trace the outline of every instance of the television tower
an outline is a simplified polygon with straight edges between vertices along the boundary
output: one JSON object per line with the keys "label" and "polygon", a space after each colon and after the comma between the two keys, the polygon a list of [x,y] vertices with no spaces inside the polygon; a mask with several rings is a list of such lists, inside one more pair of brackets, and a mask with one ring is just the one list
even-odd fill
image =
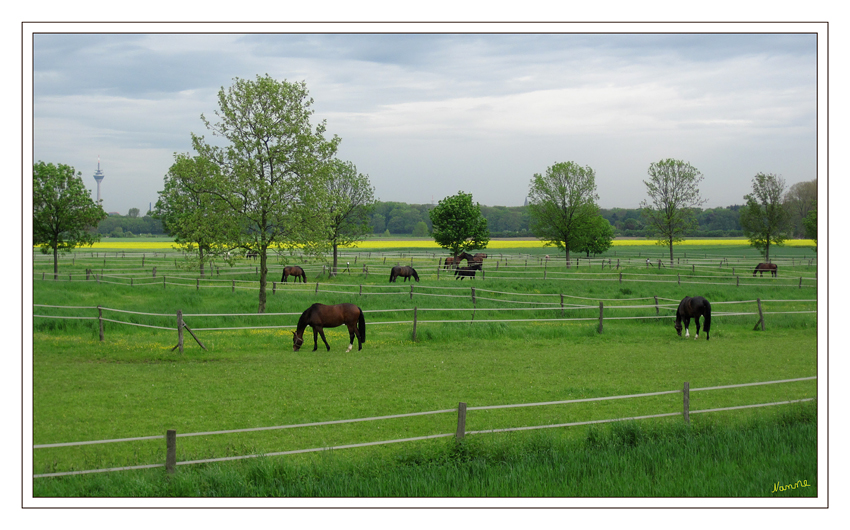
{"label": "television tower", "polygon": [[100,159],[98,154],[98,168],[94,175],[94,179],[96,180],[97,184],[97,204],[102,206],[101,191],[101,183],[104,178],[104,175],[100,168]]}

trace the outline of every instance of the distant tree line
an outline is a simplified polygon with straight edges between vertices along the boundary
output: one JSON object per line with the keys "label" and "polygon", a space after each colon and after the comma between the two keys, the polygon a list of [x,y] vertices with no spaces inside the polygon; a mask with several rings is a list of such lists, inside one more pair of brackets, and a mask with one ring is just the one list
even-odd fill
{"label": "distant tree line", "polygon": [[[428,204],[411,204],[390,201],[385,202],[377,201],[369,220],[374,235],[396,235],[428,237],[433,228],[428,212],[435,206]],[[740,220],[740,211],[743,205],[733,205],[724,207],[696,209],[697,228],[686,233],[690,237],[740,237],[744,235]],[[528,208],[524,206],[480,206],[482,214],[487,221],[491,237],[499,238],[520,237],[533,237],[529,224]],[[134,217],[112,214],[98,224],[97,233],[109,237],[134,237],[165,234],[161,221],[148,215]],[[647,230],[639,208],[601,208],[599,214],[608,221],[614,229],[616,237],[646,237]],[[798,209],[793,223],[794,237],[805,237],[804,217]]]}

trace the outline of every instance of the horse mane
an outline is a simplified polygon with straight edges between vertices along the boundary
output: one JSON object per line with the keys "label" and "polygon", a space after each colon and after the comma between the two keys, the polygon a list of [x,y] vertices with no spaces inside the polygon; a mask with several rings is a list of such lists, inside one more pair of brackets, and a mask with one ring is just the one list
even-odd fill
{"label": "horse mane", "polygon": [[303,331],[307,326],[312,314],[319,304],[315,303],[304,311],[299,318],[297,326],[296,331]]}

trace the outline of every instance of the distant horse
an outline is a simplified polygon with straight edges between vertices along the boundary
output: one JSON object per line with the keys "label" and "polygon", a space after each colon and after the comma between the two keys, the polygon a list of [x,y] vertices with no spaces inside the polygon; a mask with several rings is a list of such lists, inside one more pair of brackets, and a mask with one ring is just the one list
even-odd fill
{"label": "distant horse", "polygon": [[753,277],[755,277],[756,273],[760,273],[760,276],[763,276],[763,272],[769,271],[773,277],[777,277],[778,267],[776,264],[770,263],[759,263],[754,270]]}
{"label": "distant horse", "polygon": [[700,316],[704,316],[704,328],[706,340],[709,340],[709,333],[711,322],[711,307],[709,302],[701,296],[695,297],[685,297],[679,304],[676,314],[675,328],[679,336],[681,336],[682,324],[683,319],[686,333],[685,337],[689,337],[689,333],[688,329],[691,318],[695,318],[697,332],[695,337],[697,340],[700,328]]}
{"label": "distant horse", "polygon": [[303,269],[299,266],[284,266],[281,282],[286,283],[289,275],[294,276],[294,280],[297,284],[299,278],[301,278],[302,283],[306,283],[306,275]]}
{"label": "distant horse", "polygon": [[251,258],[255,259],[259,257],[259,253],[258,252],[253,250],[249,250],[246,254],[245,258]]}
{"label": "distant horse", "polygon": [[399,276],[403,277],[405,282],[412,277],[418,282],[420,281],[417,273],[413,267],[409,266],[394,266],[391,271],[389,282],[395,282]]}
{"label": "distant horse", "polygon": [[444,268],[447,269],[456,265],[459,264],[460,260],[455,260],[455,258],[453,257],[446,257],[444,263]]}
{"label": "distant horse", "polygon": [[470,266],[462,267],[458,267],[455,271],[456,280],[459,279],[463,280],[466,277],[475,278],[476,271],[482,270],[482,267],[480,263],[475,264]]}
{"label": "distant horse", "polygon": [[355,336],[358,340],[358,350],[362,350],[362,343],[365,343],[365,319],[362,311],[358,306],[348,303],[333,305],[326,305],[315,303],[302,313],[299,319],[296,330],[293,334],[293,346],[296,353],[304,343],[303,335],[307,325],[313,329],[314,337],[314,352],[317,351],[317,335],[320,335],[329,352],[330,348],[322,329],[326,328],[337,327],[345,324],[349,330],[350,344],[346,352],[351,351]]}
{"label": "distant horse", "polygon": [[483,263],[483,260],[488,257],[486,253],[476,253],[473,257],[473,261],[476,263]]}

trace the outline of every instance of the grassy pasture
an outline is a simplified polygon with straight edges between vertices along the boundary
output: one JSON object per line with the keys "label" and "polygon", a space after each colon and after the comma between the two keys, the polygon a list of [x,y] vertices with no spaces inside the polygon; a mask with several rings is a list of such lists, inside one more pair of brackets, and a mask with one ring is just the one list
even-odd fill
{"label": "grassy pasture", "polygon": [[[84,250],[63,259],[58,281],[49,280],[53,265],[35,260],[33,294],[34,304],[105,307],[158,314],[245,314],[241,316],[186,317],[191,328],[285,326],[281,328],[196,332],[209,350],[204,352],[187,334],[184,354],[170,351],[176,343],[176,332],[107,323],[104,343],[99,341],[96,320],[33,319],[33,431],[35,444],[159,435],[167,429],[188,433],[306,423],[456,408],[460,401],[476,406],[543,402],[680,389],[686,380],[692,388],[813,376],[817,366],[817,317],[811,313],[766,314],[766,332],[753,331],[757,315],[721,316],[721,312],[755,312],[756,306],[716,305],[710,341],[677,338],[670,319],[608,320],[609,316],[654,316],[654,296],[668,316],[681,296],[701,294],[715,302],[763,299],[765,311],[813,311],[817,268],[813,253],[805,248],[784,248],[779,251],[780,278],[752,278],[752,265],[759,257],[746,246],[693,246],[677,254],[678,263],[647,266],[645,258],[663,259],[663,249],[651,246],[612,249],[604,259],[621,260],[619,269],[595,259],[566,270],[551,249],[520,248],[488,253],[485,278],[459,282],[443,270],[437,280],[438,253],[415,248],[368,250],[346,253],[343,260],[352,264],[334,279],[321,274],[322,264],[305,262],[309,283],[270,286],[267,313],[285,314],[256,316],[256,272],[248,259],[202,280],[180,267],[179,255],[145,255],[143,266],[137,249]],[[454,432],[456,414],[446,413],[371,422],[178,438],[178,461],[213,458],[385,440]],[[583,421],[681,411],[681,395],[672,395],[552,406],[470,411],[466,422],[469,431]],[[361,352],[344,353],[348,334],[339,328],[326,331],[332,351],[311,352],[310,337],[301,352],[291,352],[291,330],[300,312],[316,300],[324,303],[353,302],[376,313],[367,313],[367,341]],[[34,450],[33,474],[163,462],[164,444],[161,440]],[[817,381],[691,393],[691,410],[814,397]],[[446,445],[438,440],[346,450],[352,461],[370,461]],[[693,425],[733,424],[780,414],[777,407],[690,416]],[[565,317],[597,318],[599,298],[605,300],[606,319],[600,335],[595,320],[562,322],[480,322],[487,319],[560,318],[560,294],[566,297]],[[412,262],[422,277],[411,299],[409,284],[388,285],[389,267]],[[172,316],[113,314],[107,317],[140,324],[175,327]],[[34,314],[97,316],[96,310],[36,308]],[[566,440],[587,438],[590,428],[551,429]],[[412,307],[418,307],[420,320],[457,320],[451,323],[419,323],[416,342],[412,341]],[[471,435],[527,442],[537,435],[530,433]],[[325,457],[314,454],[282,456],[292,462],[316,462]],[[104,269],[102,281],[85,280],[85,269]],[[676,424],[681,418],[648,420],[648,424]],[[614,306],[649,305],[617,311]],[[473,305],[470,289],[479,291]]]}

